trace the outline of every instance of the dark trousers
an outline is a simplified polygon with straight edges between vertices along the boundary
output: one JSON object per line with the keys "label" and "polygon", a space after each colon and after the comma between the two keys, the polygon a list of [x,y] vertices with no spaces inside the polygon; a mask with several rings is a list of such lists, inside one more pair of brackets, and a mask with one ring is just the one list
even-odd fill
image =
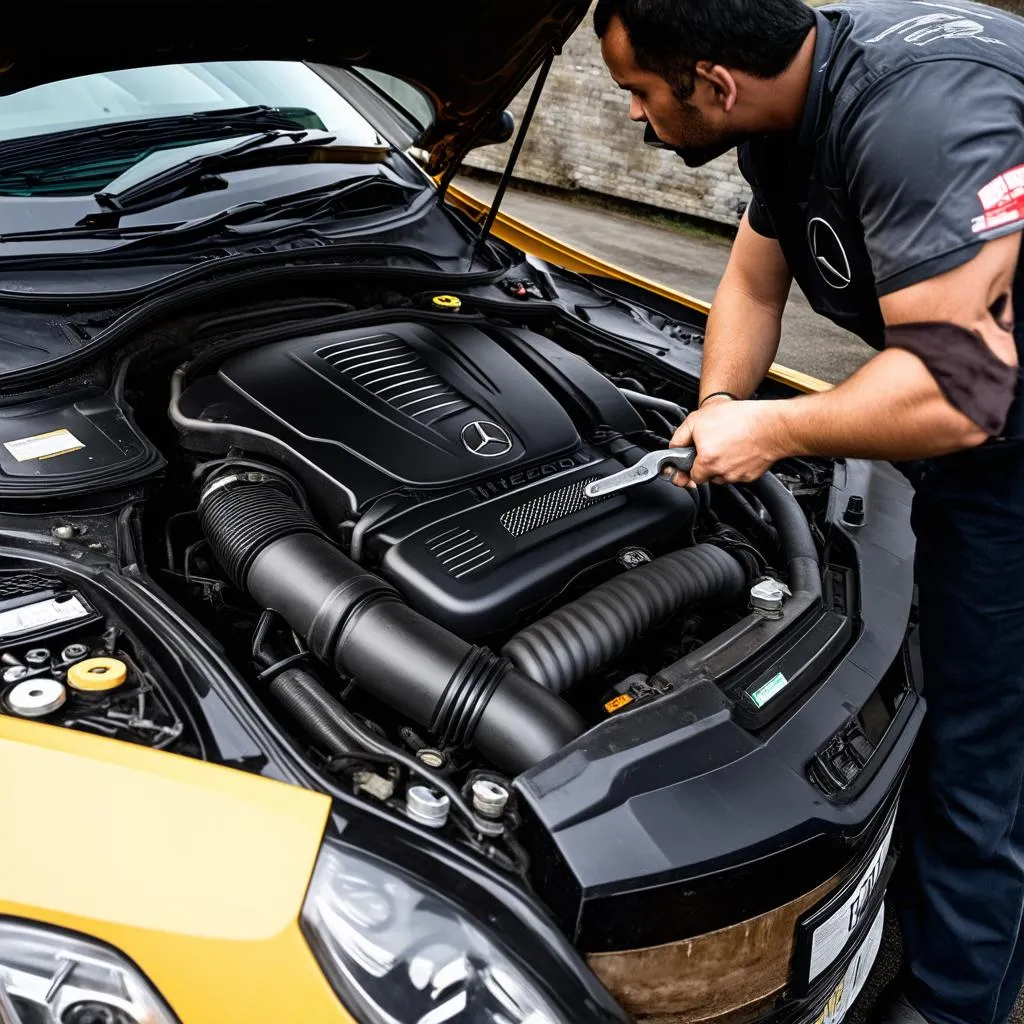
{"label": "dark trousers", "polygon": [[992,1024],[1006,1020],[1024,980],[1024,943],[1020,940],[1024,913],[1024,561],[1024,442],[1006,442],[926,463],[916,487],[913,521],[918,540],[917,561],[925,692],[928,708],[914,772],[903,800],[909,828],[895,894],[906,948],[906,992],[912,1003],[934,1024]]}

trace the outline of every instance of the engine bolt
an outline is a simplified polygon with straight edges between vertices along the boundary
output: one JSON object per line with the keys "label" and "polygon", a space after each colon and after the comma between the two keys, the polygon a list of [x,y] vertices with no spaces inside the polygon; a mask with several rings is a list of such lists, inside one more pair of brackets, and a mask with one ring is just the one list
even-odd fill
{"label": "engine bolt", "polygon": [[52,527],[51,534],[55,539],[62,540],[70,540],[74,538],[76,534],[75,526],[65,524]]}
{"label": "engine bolt", "polygon": [[14,665],[3,670],[2,679],[3,683],[13,683],[23,679],[27,676],[29,671],[27,667],[23,665]]}
{"label": "engine bolt", "polygon": [[25,655],[25,660],[29,666],[39,667],[48,664],[51,659],[51,653],[49,649],[45,648],[34,648],[27,651]]}
{"label": "engine bolt", "polygon": [[439,769],[445,766],[446,760],[445,755],[440,751],[433,748],[425,747],[415,752],[417,757],[425,766],[435,769]]}
{"label": "engine bolt", "polygon": [[74,643],[65,647],[61,653],[61,659],[65,662],[72,662],[80,660],[86,657],[89,653],[89,649],[87,645],[80,643]]}
{"label": "engine bolt", "polygon": [[441,828],[447,823],[450,807],[450,800],[447,795],[435,793],[426,786],[415,786],[408,789],[406,796],[406,812],[411,819],[425,826],[432,828]]}
{"label": "engine bolt", "polygon": [[474,809],[484,817],[495,819],[500,818],[503,814],[507,805],[510,795],[506,788],[490,780],[480,779],[473,783],[471,790]]}
{"label": "engine bolt", "polygon": [[785,598],[793,595],[788,587],[775,579],[763,579],[751,587],[750,594],[750,607],[756,612],[768,618],[781,618]]}

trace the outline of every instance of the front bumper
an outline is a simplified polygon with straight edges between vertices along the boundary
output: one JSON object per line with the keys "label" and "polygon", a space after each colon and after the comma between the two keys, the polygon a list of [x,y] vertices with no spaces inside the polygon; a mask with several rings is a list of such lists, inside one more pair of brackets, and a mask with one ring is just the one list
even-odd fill
{"label": "front bumper", "polygon": [[[906,632],[913,599],[913,538],[909,528],[910,489],[889,467],[850,463],[836,474],[829,515],[835,536],[856,559],[858,624],[851,641],[783,715],[764,725],[745,728],[712,679],[697,682],[623,718],[613,742],[602,742],[601,727],[579,741],[569,759],[542,767],[523,786],[531,812],[543,820],[553,841],[536,853],[551,887],[543,893],[607,987],[639,1021],[777,1020],[782,1024],[816,1018],[855,955],[852,946],[807,988],[797,971],[799,921],[852,879],[883,833],[903,782],[925,709]],[[842,513],[854,492],[865,498],[867,521],[855,530],[842,526]],[[869,750],[847,775],[850,742],[869,734]],[[688,701],[695,712],[688,726],[672,716]],[[762,658],[753,668],[758,674],[777,672],[776,663]],[[714,948],[723,936],[738,937],[732,947]],[[703,988],[688,982],[703,974]],[[778,656],[791,657],[795,643]]]}

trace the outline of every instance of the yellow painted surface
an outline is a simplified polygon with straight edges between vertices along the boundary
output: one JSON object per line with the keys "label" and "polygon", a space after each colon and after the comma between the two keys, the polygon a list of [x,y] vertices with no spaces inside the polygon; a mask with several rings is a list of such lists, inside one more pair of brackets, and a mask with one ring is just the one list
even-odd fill
{"label": "yellow painted surface", "polygon": [[301,935],[298,919],[331,803],[326,796],[226,768],[95,736],[0,715],[0,820],[0,913],[73,929],[116,946],[138,964],[185,1024],[327,1024],[348,1024],[352,1019],[343,1011]]}
{"label": "yellow painted surface", "polygon": [[[710,311],[710,305],[698,299],[633,273],[559,240],[505,213],[498,213],[493,230],[495,235],[518,249],[573,272],[601,276],[625,281],[666,299],[706,314]],[[830,390],[832,385],[806,374],[774,363],[769,372],[769,378],[804,392],[817,392]],[[449,189],[447,197],[450,204],[478,220],[488,209],[487,204],[452,185]]]}

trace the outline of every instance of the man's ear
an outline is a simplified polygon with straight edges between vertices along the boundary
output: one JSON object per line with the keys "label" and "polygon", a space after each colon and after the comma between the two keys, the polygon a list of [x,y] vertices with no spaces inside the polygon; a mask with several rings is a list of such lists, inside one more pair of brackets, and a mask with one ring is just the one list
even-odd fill
{"label": "man's ear", "polygon": [[711,91],[724,113],[730,113],[736,104],[738,92],[737,83],[732,73],[725,67],[719,64],[704,61],[696,63],[695,74],[698,79],[702,80]]}

